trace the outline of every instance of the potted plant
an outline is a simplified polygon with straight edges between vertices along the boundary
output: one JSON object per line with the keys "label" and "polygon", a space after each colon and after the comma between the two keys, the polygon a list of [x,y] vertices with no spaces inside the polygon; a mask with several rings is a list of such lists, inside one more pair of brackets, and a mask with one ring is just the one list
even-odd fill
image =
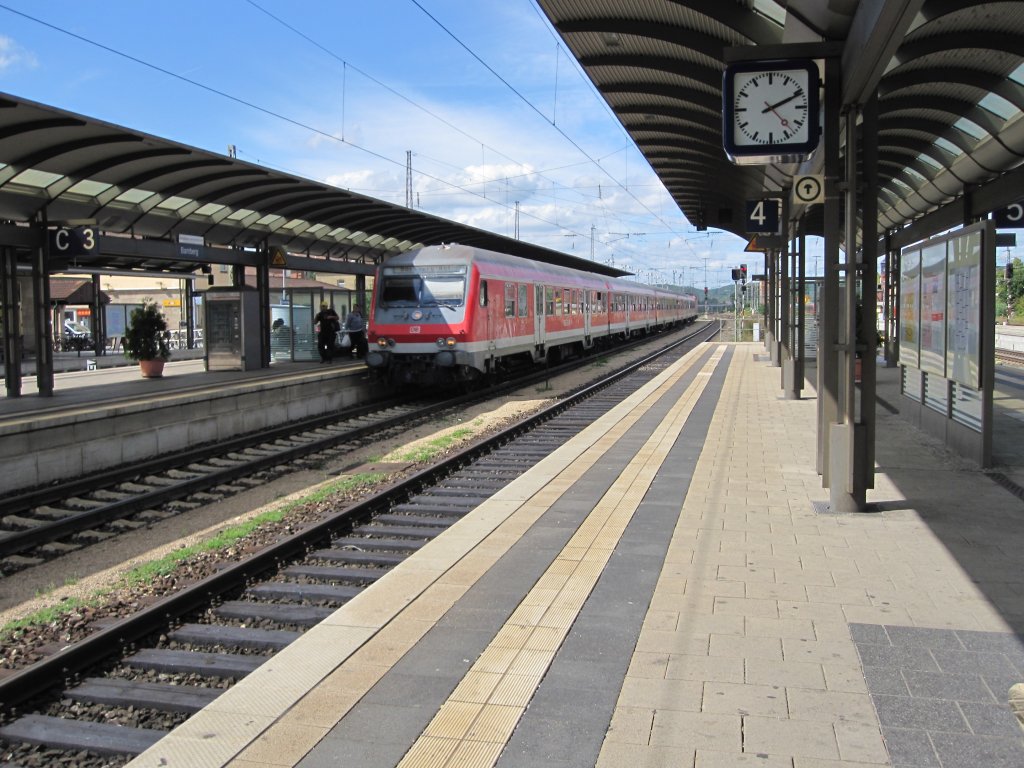
{"label": "potted plant", "polygon": [[149,378],[161,377],[164,364],[171,354],[167,341],[169,336],[166,320],[155,301],[145,298],[141,307],[132,310],[124,339],[125,358],[139,361],[142,376]]}

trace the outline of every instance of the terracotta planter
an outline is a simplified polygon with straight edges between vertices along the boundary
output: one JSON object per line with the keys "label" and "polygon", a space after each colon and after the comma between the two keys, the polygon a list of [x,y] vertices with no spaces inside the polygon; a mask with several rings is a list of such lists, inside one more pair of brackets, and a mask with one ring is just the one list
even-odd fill
{"label": "terracotta planter", "polygon": [[165,361],[162,359],[154,359],[150,360],[139,360],[141,375],[145,378],[158,378],[162,377]]}

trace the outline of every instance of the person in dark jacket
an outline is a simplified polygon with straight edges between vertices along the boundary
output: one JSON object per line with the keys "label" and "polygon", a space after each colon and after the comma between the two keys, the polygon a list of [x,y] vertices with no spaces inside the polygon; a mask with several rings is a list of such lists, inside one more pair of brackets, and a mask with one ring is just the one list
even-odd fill
{"label": "person in dark jacket", "polygon": [[345,329],[351,340],[351,348],[357,358],[365,358],[367,351],[366,324],[362,314],[362,309],[360,305],[354,305],[351,311],[346,318]]}
{"label": "person in dark jacket", "polygon": [[337,331],[340,330],[340,319],[334,309],[325,302],[321,304],[320,312],[313,319],[317,326],[318,349],[322,363],[332,362]]}

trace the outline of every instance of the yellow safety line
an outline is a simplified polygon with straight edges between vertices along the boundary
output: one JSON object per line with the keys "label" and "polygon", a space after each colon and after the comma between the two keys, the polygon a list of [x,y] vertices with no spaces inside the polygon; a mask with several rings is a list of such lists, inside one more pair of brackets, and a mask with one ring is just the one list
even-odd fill
{"label": "yellow safety line", "polygon": [[[230,766],[276,765],[296,765],[349,711],[452,605],[478,576],[496,562],[521,536],[538,519],[646,413],[692,368],[699,355],[690,353],[674,368],[665,371],[566,445],[571,446],[578,440],[591,441],[524,502],[494,518],[495,526],[470,551],[430,584],[421,584],[421,593],[389,619],[383,619],[378,631],[339,658],[339,666],[317,687],[309,691],[266,727],[231,751]],[[388,575],[398,575],[419,556],[439,546],[444,550],[447,535],[441,536]],[[487,502],[466,518],[470,521],[487,514]],[[189,721],[199,730],[205,729],[202,713]],[[339,610],[336,617],[347,613],[359,602],[359,597]],[[203,765],[212,768],[225,764],[212,756]],[[131,763],[142,766],[153,750],[149,750]],[[361,597],[370,598],[382,583],[366,591]],[[362,619],[351,627],[357,632],[367,626]],[[163,744],[189,725],[165,738]],[[235,688],[244,689],[251,677]],[[325,717],[324,706],[330,707],[330,715]],[[588,437],[592,430],[604,433]]]}
{"label": "yellow safety line", "polygon": [[650,437],[506,622],[399,764],[399,768],[489,768],[495,764],[622,535],[687,420],[725,350],[719,347],[672,409],[668,422]]}

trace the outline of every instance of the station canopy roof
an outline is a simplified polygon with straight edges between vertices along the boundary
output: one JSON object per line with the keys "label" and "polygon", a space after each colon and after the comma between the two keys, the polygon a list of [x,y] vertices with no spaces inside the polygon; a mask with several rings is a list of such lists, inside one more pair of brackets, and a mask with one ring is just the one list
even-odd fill
{"label": "station canopy roof", "polygon": [[878,92],[878,231],[892,231],[1016,170],[1003,204],[1024,197],[1020,173],[1024,147],[1024,17],[1020,2],[973,2],[966,0],[563,0],[537,0],[549,19],[685,214],[699,228],[710,226],[744,235],[745,202],[790,187],[794,174],[821,172],[812,161],[804,165],[735,166],[724,155],[722,137],[722,77],[727,47],[836,42],[842,46],[842,104],[864,104],[873,92]]}
{"label": "station canopy roof", "polygon": [[[341,189],[0,93],[0,221],[29,222],[44,210],[49,225],[92,226],[106,233],[175,241],[180,234],[202,236],[209,246],[278,246],[286,251],[325,259],[323,271],[343,272],[345,262],[377,263],[392,255],[424,245],[458,243],[614,276],[629,274],[611,267]],[[108,265],[125,270],[158,268],[144,259],[120,254],[107,257]],[[159,264],[163,270],[191,272],[199,265],[183,260]]]}

